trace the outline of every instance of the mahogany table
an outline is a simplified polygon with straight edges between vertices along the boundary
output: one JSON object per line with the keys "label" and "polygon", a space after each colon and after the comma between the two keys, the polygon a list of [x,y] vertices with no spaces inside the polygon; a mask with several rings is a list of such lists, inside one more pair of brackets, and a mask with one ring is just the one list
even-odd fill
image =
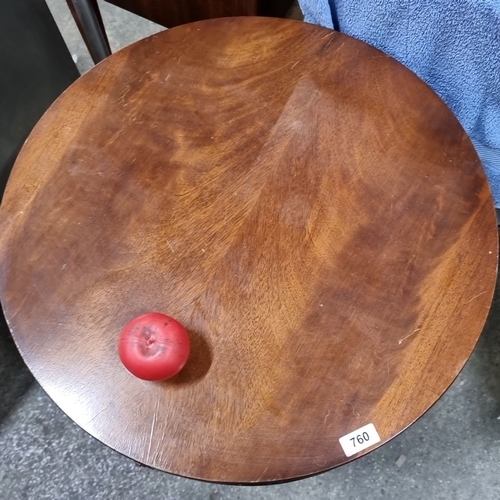
{"label": "mahogany table", "polygon": [[[304,477],[343,464],[387,442],[421,416],[448,388],[472,352],[487,316],[495,284],[498,254],[496,220],[487,180],[471,142],[451,112],[432,90],[399,63],[368,45],[333,31],[294,21],[260,18],[227,18],[181,26],[139,42],[111,56],[72,85],[40,120],[19,156],[5,194],[0,214],[0,297],[17,346],[34,375],[53,400],[81,427],[110,447],[144,464],[187,477],[231,483],[266,483]],[[150,310],[172,315],[186,326],[192,338],[192,356],[182,373],[169,381],[154,383],[136,379],[120,365],[116,343],[122,327],[132,318]]]}

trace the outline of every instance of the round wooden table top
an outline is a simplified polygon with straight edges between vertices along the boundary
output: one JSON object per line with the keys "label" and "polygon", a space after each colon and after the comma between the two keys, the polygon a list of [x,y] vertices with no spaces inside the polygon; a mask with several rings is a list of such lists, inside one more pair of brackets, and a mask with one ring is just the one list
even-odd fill
{"label": "round wooden table top", "polygon": [[[415,421],[443,394],[465,364],[482,330],[491,303],[497,268],[497,229],[491,195],[483,169],[469,139],[447,106],[419,79],[390,57],[345,35],[300,22],[260,18],[230,18],[185,25],[145,39],[111,56],[72,85],[42,118],[22,150],[6,190],[0,218],[0,291],[6,317],[25,362],[52,399],[81,427],[112,448],[144,464],[183,476],[221,482],[260,483],[303,477],[338,466],[383,444]],[[158,383],[137,380],[121,366],[116,342],[124,325],[134,317],[153,310],[176,317],[190,332],[193,352],[184,370],[171,380]]]}

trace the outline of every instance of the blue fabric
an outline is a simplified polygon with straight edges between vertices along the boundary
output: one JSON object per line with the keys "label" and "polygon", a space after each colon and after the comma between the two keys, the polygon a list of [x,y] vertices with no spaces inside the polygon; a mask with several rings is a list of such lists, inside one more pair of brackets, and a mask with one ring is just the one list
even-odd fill
{"label": "blue fabric", "polygon": [[496,205],[500,208],[500,0],[299,0],[306,21],[337,29],[377,47],[403,63],[431,86],[454,112],[472,139],[481,158],[491,185]]}

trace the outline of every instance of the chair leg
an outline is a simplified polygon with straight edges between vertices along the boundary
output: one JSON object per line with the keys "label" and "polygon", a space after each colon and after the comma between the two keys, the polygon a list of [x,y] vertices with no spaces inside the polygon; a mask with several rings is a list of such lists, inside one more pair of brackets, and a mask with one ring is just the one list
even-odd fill
{"label": "chair leg", "polygon": [[66,0],[72,14],[93,60],[96,64],[111,55],[111,50],[104,28],[101,15],[97,4],[97,0]]}

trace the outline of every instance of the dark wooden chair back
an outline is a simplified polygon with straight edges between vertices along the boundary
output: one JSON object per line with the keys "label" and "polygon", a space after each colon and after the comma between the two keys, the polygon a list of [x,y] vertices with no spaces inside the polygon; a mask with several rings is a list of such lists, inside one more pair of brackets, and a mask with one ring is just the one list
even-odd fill
{"label": "dark wooden chair back", "polygon": [[111,3],[166,27],[171,27],[200,20],[220,17],[235,16],[261,16],[284,17],[291,4],[290,0],[166,0],[106,0]]}

